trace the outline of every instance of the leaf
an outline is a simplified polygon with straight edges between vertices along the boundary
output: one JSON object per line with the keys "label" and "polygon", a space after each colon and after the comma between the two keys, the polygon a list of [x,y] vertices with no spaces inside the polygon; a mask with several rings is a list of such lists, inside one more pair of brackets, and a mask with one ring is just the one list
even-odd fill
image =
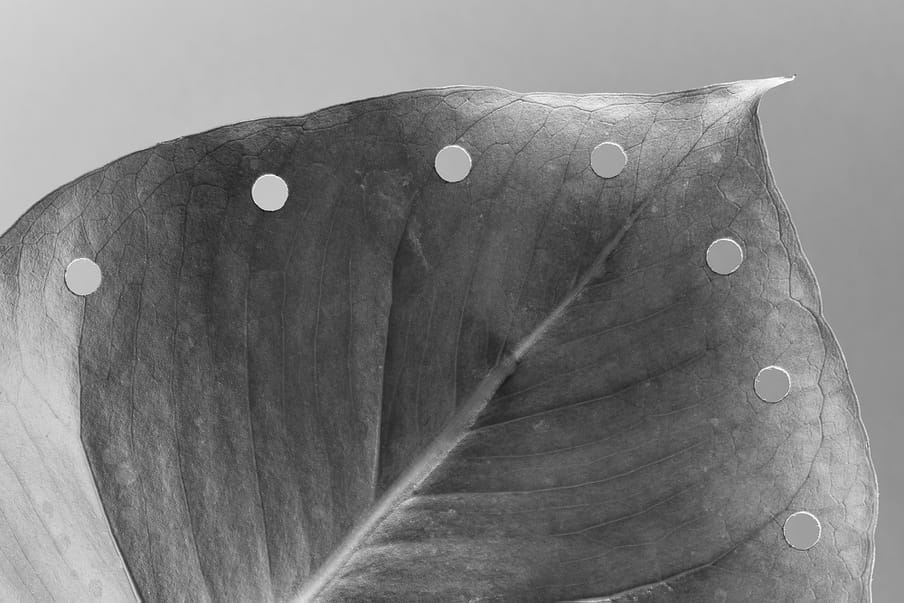
{"label": "leaf", "polygon": [[[495,88],[451,87],[407,92],[350,103],[298,118],[258,119],[171,141],[120,159],[49,194],[0,239],[2,466],[2,599],[194,601],[736,601],[869,600],[877,506],[876,478],[845,361],[822,312],[819,291],[769,169],[756,112],[762,93],[788,79],[775,77],[665,94],[523,94]],[[800,509],[819,517],[823,535],[805,553],[784,542],[783,520]],[[100,289],[84,298],[68,292],[63,270],[77,256],[95,260],[104,274]],[[276,173],[288,183],[289,199],[279,211],[261,211],[251,200],[252,183],[263,173]],[[464,180],[446,183],[433,168],[436,152],[453,143],[469,151],[474,165]],[[778,364],[791,374],[791,392],[777,404],[762,402],[753,389],[759,369]],[[705,250],[719,237],[731,237],[745,250],[740,268],[724,276],[708,269]],[[618,176],[601,179],[590,166],[591,151],[606,140],[623,146],[628,164]]]}

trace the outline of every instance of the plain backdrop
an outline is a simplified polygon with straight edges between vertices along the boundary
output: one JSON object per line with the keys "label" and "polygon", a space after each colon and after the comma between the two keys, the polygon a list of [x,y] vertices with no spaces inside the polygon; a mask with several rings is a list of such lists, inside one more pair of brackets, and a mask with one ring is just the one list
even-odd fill
{"label": "plain backdrop", "polygon": [[732,2],[724,0],[662,1],[479,1],[329,2],[141,1],[0,0],[0,233],[50,190],[119,157],[165,140],[238,121],[269,116],[299,115],[334,104],[409,89],[457,84],[493,85],[520,91],[603,92],[663,92],[740,79],[795,74],[798,79],[767,94],[760,112],[772,168],[821,287],[826,315],[846,355],[870,439],[881,491],[874,601],[898,602],[897,574],[904,565],[904,414],[899,377],[902,373],[904,245],[901,237],[904,122],[901,117],[904,84],[904,12],[899,0],[845,2],[834,0]]}

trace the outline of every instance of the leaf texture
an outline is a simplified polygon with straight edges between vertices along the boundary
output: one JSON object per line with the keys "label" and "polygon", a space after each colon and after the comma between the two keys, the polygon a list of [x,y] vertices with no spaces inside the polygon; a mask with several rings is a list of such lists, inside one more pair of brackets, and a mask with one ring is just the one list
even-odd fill
{"label": "leaf texture", "polygon": [[[174,140],[120,159],[49,194],[0,239],[0,411],[4,430],[0,439],[0,595],[14,600],[277,601],[869,601],[878,493],[868,443],[842,353],[822,314],[819,290],[768,165],[756,108],[764,92],[788,79],[772,77],[657,95],[519,93],[496,88],[457,86],[400,93],[341,105],[297,118],[257,119]],[[61,274],[74,257],[92,257],[105,275],[98,291],[82,299],[68,292]],[[815,547],[801,552],[784,542],[782,522],[798,509],[818,516],[823,534]],[[280,175],[291,191],[285,208],[264,213],[251,201],[251,184],[263,172]],[[778,404],[763,403],[753,391],[758,369],[775,363],[791,374],[791,392]],[[433,168],[435,153],[452,143],[469,150],[474,166],[461,182],[444,182]],[[720,236],[740,242],[745,258],[736,272],[722,276],[707,268],[705,249]],[[605,140],[621,144],[629,161],[618,177],[601,179],[590,167],[591,150]]]}

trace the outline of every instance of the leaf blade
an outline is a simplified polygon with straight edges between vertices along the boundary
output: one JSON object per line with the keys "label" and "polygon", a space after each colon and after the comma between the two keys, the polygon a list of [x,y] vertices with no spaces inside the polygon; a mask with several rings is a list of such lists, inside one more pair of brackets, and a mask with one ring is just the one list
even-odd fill
{"label": "leaf blade", "polygon": [[[416,91],[330,108],[307,117],[248,122],[167,143],[116,162],[99,172],[94,193],[71,187],[42,208],[41,232],[68,232],[46,255],[60,263],[72,253],[92,254],[105,269],[105,288],[86,301],[77,371],[43,375],[80,388],[82,439],[117,541],[144,599],[160,601],[189,591],[199,598],[289,599],[297,596],[330,600],[404,600],[488,597],[521,601],[589,597],[743,598],[753,593],[780,598],[806,582],[793,556],[776,562],[795,584],[786,585],[760,571],[782,543],[774,538],[782,504],[804,504],[823,510],[838,550],[818,561],[852,599],[867,599],[875,518],[875,477],[844,361],[819,306],[818,290],[770,174],[756,116],[758,98],[782,77],[659,95],[550,95],[474,87]],[[742,374],[771,357],[786,357],[801,383],[793,405],[760,408]],[[701,249],[725,226],[745,240],[745,264],[737,274],[715,279],[706,272]],[[290,184],[290,202],[275,215],[261,216],[247,197],[251,180],[262,171],[280,172]],[[476,159],[470,177],[456,186],[437,181],[430,153],[451,142],[462,142]],[[603,183],[587,170],[590,149],[603,138],[621,141],[630,157],[624,176]],[[737,493],[763,493],[763,508],[730,497]],[[54,311],[71,312],[67,297],[53,288]],[[838,471],[842,450],[856,450],[848,468]],[[732,567],[745,569],[747,578],[724,579]],[[729,466],[750,471],[745,482]]]}

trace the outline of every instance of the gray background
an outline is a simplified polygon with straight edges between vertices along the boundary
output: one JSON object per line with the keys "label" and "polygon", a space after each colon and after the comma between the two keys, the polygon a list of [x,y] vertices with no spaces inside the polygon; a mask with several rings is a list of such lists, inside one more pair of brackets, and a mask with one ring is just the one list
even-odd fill
{"label": "gray background", "polygon": [[476,1],[334,2],[131,2],[0,0],[0,233],[50,190],[125,154],[176,137],[246,119],[302,114],[333,104],[414,88],[458,84],[495,85],[519,91],[606,92],[662,92],[733,80],[798,73],[798,79],[767,94],[760,111],[772,168],[822,289],[825,313],[845,352],[871,441],[881,492],[874,598],[878,603],[900,600],[896,573],[904,564],[904,417],[898,380],[904,331],[902,309],[904,244],[899,236],[904,124],[899,114],[904,82],[904,12],[898,0],[847,2],[835,0],[732,2],[717,0],[678,2]]}

